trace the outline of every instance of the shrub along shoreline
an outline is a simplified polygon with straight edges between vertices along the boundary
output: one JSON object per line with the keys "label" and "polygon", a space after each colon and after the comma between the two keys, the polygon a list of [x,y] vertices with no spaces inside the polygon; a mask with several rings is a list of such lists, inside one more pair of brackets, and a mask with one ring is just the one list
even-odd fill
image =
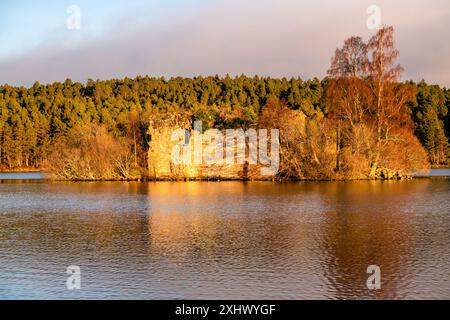
{"label": "shrub along shoreline", "polygon": [[28,171],[29,172],[17,171],[0,171],[0,173],[25,173],[32,172],[43,173],[46,177],[42,180],[47,180],[57,182],[133,182],[140,182],[144,183],[153,182],[243,182],[241,183],[250,182],[271,182],[275,183],[292,182],[341,182],[364,181],[408,181],[418,179],[424,179],[433,178],[435,177],[408,175],[400,175],[396,173],[390,177],[363,178],[341,179],[307,179],[291,178],[287,179],[271,178],[248,179],[236,178],[209,177],[207,178],[153,178],[147,177],[131,178],[109,179],[67,179],[53,178],[45,173],[45,171],[38,170]]}

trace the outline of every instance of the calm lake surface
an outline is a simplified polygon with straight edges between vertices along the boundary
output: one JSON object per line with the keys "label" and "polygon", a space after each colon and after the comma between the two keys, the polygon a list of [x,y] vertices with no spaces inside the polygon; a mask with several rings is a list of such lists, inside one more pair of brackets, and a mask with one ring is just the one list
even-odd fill
{"label": "calm lake surface", "polygon": [[10,172],[4,173],[0,172],[0,180],[40,180],[45,178],[44,174],[40,172],[24,172],[26,173],[18,172]]}
{"label": "calm lake surface", "polygon": [[[418,179],[411,181],[374,182],[284,183],[199,182],[177,183],[53,183],[37,180],[0,181],[0,299],[309,299],[401,299],[450,298],[450,179]],[[81,290],[70,291],[66,289],[67,267],[72,265],[81,267]],[[381,290],[369,291],[366,286],[368,265],[378,265],[381,269]]]}
{"label": "calm lake surface", "polygon": [[431,177],[450,177],[450,168],[438,168],[440,169],[435,169],[427,170],[418,174],[418,176]]}

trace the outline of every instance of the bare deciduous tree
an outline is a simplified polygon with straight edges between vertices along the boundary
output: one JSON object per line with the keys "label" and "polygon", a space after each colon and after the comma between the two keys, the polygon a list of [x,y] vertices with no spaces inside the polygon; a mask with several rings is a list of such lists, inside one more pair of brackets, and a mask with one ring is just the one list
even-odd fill
{"label": "bare deciduous tree", "polygon": [[126,179],[130,177],[130,170],[133,164],[133,156],[129,148],[129,141],[118,141],[111,136],[104,127],[93,125],[75,126],[65,137],[61,137],[54,145],[49,160],[49,169],[54,178],[64,180],[107,180]]}
{"label": "bare deciduous tree", "polygon": [[364,75],[366,71],[368,62],[367,55],[367,46],[364,42],[361,37],[351,37],[344,42],[344,46],[340,49],[336,49],[335,55],[332,59],[331,67],[328,71],[328,75],[333,78],[352,77],[360,77]]}
{"label": "bare deciduous tree", "polygon": [[[414,93],[410,85],[398,83],[403,69],[396,63],[399,53],[394,44],[394,27],[383,27],[365,45],[359,37],[353,37],[346,40],[342,49],[337,49],[328,73],[331,78],[327,91],[328,118],[336,129],[336,171],[341,171],[341,159],[345,153],[348,158],[350,148],[352,156],[363,155],[371,165],[368,171],[368,177],[375,178],[379,172],[380,168],[396,167],[392,154],[396,154],[400,164],[403,152],[398,150],[399,146],[412,151],[404,143],[417,145],[411,135],[412,129],[409,125],[410,120],[406,104],[413,98]],[[417,152],[419,159],[423,153],[419,149]]]}

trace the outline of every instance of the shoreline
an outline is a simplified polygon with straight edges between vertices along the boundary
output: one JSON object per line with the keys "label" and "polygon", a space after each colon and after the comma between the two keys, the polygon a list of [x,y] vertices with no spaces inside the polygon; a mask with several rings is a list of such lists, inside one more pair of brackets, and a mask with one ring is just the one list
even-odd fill
{"label": "shoreline", "polygon": [[13,169],[0,169],[0,174],[5,173],[44,173],[45,171],[45,170],[37,168],[17,168]]}
{"label": "shoreline", "polygon": [[[361,182],[366,181],[391,182],[389,181],[402,182],[415,180],[432,179],[450,179],[450,176],[413,176],[408,178],[396,179],[332,179],[334,180],[326,179],[251,179],[247,180],[241,179],[224,179],[220,178],[214,179],[145,179],[120,179],[98,180],[69,180],[53,179],[46,177],[35,179],[20,178],[12,179],[4,179],[0,178],[0,181],[17,180],[31,180],[53,182],[80,183],[106,183],[121,182],[128,183],[133,182],[137,183],[166,182],[212,182],[216,183],[225,182],[239,182],[243,183],[260,182],[285,183],[314,182]],[[0,172],[0,173],[21,173],[19,172]],[[32,172],[23,172],[26,173],[34,173]]]}
{"label": "shoreline", "polygon": [[[280,179],[276,178],[258,179],[228,178],[219,177],[197,178],[156,178],[144,177],[124,179],[95,179],[91,180],[87,179],[75,179],[71,180],[59,179],[53,179],[48,176],[48,171],[36,168],[15,168],[17,169],[0,170],[0,174],[41,173],[43,175],[42,179],[32,179],[35,180],[44,180],[56,182],[143,182],[141,183],[148,182],[276,182],[280,183],[285,182],[341,182],[364,181],[406,181],[418,179],[424,179],[437,178],[450,179],[450,175],[437,176],[431,175],[410,175],[398,177],[386,178],[374,178],[336,179]],[[432,167],[424,171],[444,169],[450,170],[448,167]],[[29,180],[26,178],[16,180]],[[11,180],[9,179],[0,179],[1,180]]]}

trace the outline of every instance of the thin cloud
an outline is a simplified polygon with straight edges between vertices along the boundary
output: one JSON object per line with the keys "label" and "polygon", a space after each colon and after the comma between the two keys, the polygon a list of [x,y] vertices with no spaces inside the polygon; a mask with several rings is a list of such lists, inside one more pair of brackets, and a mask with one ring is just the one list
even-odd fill
{"label": "thin cloud", "polygon": [[[35,81],[46,83],[70,78],[76,81],[85,81],[90,78],[101,79],[132,77],[137,75],[172,76],[182,76],[240,74],[311,78],[324,76],[335,48],[341,44],[346,37],[356,34],[368,37],[372,32],[366,28],[366,10],[371,1],[342,1],[338,6],[333,0],[320,5],[290,0],[234,1],[215,1],[203,7],[159,12],[157,17],[145,12],[140,16],[125,16],[111,24],[110,29],[101,36],[80,39],[71,31],[56,31],[57,37],[50,35],[48,40],[32,51],[18,57],[0,62],[0,83],[19,85],[30,85]],[[405,78],[416,80],[424,78],[428,81],[449,86],[450,49],[449,32],[446,27],[450,17],[450,3],[438,0],[432,3],[419,1],[380,1],[383,23],[395,25],[397,32],[397,43],[401,53],[401,62],[406,70]],[[142,22],[144,15],[149,18]]]}

